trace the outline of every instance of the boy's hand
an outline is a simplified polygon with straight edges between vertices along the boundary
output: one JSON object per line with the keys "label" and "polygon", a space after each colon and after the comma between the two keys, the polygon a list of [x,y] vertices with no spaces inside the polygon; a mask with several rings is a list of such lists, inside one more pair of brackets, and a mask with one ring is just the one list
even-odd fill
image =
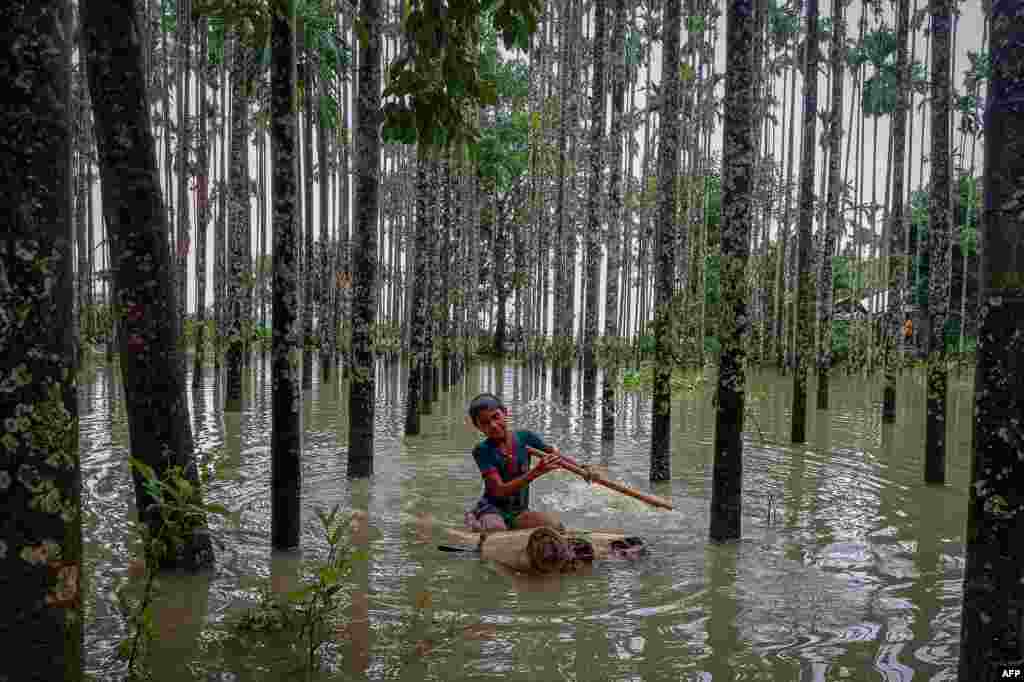
{"label": "boy's hand", "polygon": [[546,454],[534,468],[535,475],[539,476],[559,468],[561,464],[561,458],[560,454],[556,449],[553,452]]}

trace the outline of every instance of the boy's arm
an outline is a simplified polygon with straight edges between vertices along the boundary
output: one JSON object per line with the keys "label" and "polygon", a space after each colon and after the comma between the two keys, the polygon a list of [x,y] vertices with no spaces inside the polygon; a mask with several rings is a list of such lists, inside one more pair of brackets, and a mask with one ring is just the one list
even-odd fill
{"label": "boy's arm", "polygon": [[557,464],[545,465],[547,458],[525,474],[508,481],[502,481],[497,469],[490,469],[482,474],[485,481],[485,487],[487,494],[493,497],[505,497],[510,496],[525,487],[531,482],[540,476],[556,468]]}

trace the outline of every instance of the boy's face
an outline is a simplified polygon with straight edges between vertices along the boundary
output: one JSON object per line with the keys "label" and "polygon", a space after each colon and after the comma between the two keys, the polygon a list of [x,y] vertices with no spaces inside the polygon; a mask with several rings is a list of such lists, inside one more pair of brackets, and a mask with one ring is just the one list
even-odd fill
{"label": "boy's face", "polygon": [[485,435],[495,440],[500,440],[504,438],[506,434],[506,411],[503,407],[494,409],[485,409],[480,411],[477,416],[476,421],[477,428]]}

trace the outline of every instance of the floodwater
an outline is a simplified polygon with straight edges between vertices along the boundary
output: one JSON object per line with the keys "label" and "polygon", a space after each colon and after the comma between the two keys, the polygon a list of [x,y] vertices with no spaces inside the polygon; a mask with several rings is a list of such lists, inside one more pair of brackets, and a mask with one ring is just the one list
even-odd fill
{"label": "floodwater", "polygon": [[[375,474],[370,481],[347,479],[347,395],[345,382],[320,383],[318,370],[304,401],[303,548],[300,554],[270,550],[270,385],[266,366],[257,359],[245,379],[243,412],[223,413],[223,385],[209,369],[189,403],[201,469],[218,472],[205,497],[243,511],[241,528],[213,524],[222,545],[212,574],[161,576],[150,662],[156,681],[301,679],[285,636],[241,636],[231,625],[256,602],[256,583],[269,577],[277,591],[294,587],[300,561],[324,558],[326,545],[316,532],[316,507],[365,509],[369,523],[352,540],[367,547],[369,559],[354,566],[342,612],[347,624],[332,636],[319,680],[529,680],[533,681],[824,680],[953,680],[957,667],[973,387],[970,377],[951,374],[946,487],[922,485],[925,389],[922,374],[901,376],[896,426],[880,424],[881,382],[836,372],[829,412],[809,411],[808,444],[788,445],[792,378],[766,373],[750,377],[752,411],[745,438],[743,539],[723,546],[707,542],[714,420],[711,380],[673,405],[672,482],[653,486],[647,481],[651,412],[649,395],[627,394],[621,398],[614,447],[600,445],[600,416],[585,418],[577,402],[564,407],[537,373],[512,364],[477,366],[422,418],[422,435],[403,437],[405,373],[382,364],[378,371]],[[532,484],[533,508],[559,512],[569,527],[622,529],[645,538],[651,553],[642,560],[598,563],[589,574],[539,579],[511,574],[470,554],[440,552],[437,545],[452,543],[444,527],[458,524],[482,485],[470,453],[479,436],[464,423],[465,404],[479,390],[499,391],[509,403],[515,426],[534,430],[578,460],[606,465],[612,478],[671,499],[676,511],[659,511],[559,471]],[[129,529],[134,513],[127,459],[128,434],[120,381],[102,366],[81,381],[80,412],[87,550],[87,670],[96,680],[124,678],[114,648],[125,632],[113,592],[120,584],[139,582],[138,551]]]}

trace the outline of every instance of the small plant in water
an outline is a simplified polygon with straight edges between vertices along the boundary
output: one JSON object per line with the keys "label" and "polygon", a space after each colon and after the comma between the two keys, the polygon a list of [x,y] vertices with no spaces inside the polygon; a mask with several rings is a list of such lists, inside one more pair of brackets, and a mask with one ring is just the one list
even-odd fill
{"label": "small plant in water", "polygon": [[328,543],[328,555],[324,561],[308,567],[304,571],[302,586],[283,595],[275,594],[267,581],[260,586],[258,605],[246,613],[235,626],[242,632],[285,632],[294,635],[293,647],[302,655],[302,666],[307,677],[321,669],[323,646],[330,641],[337,627],[338,612],[343,603],[341,591],[354,561],[366,561],[365,551],[349,552],[343,544],[343,532],[350,518],[340,513],[340,505],[336,504],[329,513],[319,508],[316,513],[321,524],[320,529]]}
{"label": "small plant in water", "polygon": [[412,608],[403,613],[401,621],[397,624],[385,629],[381,632],[381,648],[384,652],[384,679],[393,680],[405,678],[405,667],[416,660],[423,660],[432,655],[437,655],[448,648],[465,628],[464,617],[457,613],[442,615],[434,614],[432,593],[426,590],[417,593]]}
{"label": "small plant in water", "polygon": [[115,592],[120,613],[126,622],[128,632],[117,648],[117,657],[128,662],[128,680],[147,679],[150,675],[145,663],[154,634],[152,604],[158,586],[156,576],[162,564],[180,553],[196,529],[201,527],[209,515],[218,515],[232,519],[237,526],[238,517],[222,505],[214,503],[198,504],[198,489],[184,476],[181,466],[170,467],[161,480],[150,466],[134,458],[129,458],[130,466],[143,477],[145,489],[153,500],[153,508],[159,517],[158,532],[154,535],[149,525],[141,518],[132,522],[132,531],[140,540],[143,552],[144,584],[141,595],[134,597],[128,594],[129,581],[122,583]]}

